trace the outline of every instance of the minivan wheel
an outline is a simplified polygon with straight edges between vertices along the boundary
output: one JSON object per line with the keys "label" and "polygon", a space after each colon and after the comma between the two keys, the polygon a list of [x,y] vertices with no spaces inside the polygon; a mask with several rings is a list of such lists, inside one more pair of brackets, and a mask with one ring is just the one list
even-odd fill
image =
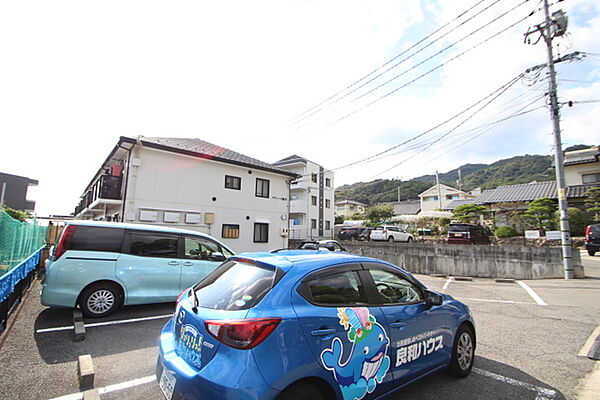
{"label": "minivan wheel", "polygon": [[590,256],[594,256],[595,255],[595,251],[591,250],[588,249],[587,251]]}
{"label": "minivan wheel", "polygon": [[88,317],[96,318],[106,316],[112,313],[121,305],[122,299],[121,291],[114,285],[103,283],[91,286],[84,290],[80,299],[79,304],[84,315]]}
{"label": "minivan wheel", "polygon": [[322,392],[318,388],[311,384],[306,382],[299,382],[289,387],[282,391],[277,400],[326,400],[326,399]]}
{"label": "minivan wheel", "polygon": [[456,334],[452,351],[452,357],[450,365],[448,368],[448,372],[455,377],[463,378],[469,375],[473,366],[475,353],[475,337],[472,329],[467,324],[461,325]]}
{"label": "minivan wheel", "polygon": [[388,237],[388,242],[394,242],[394,238],[395,237],[392,236]]}

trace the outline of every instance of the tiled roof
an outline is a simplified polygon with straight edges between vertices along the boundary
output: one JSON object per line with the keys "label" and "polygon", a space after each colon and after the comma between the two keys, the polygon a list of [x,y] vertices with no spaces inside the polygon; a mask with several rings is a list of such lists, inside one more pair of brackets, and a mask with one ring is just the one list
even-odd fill
{"label": "tiled roof", "polygon": [[[536,182],[525,184],[502,186],[492,190],[486,190],[473,202],[476,204],[487,204],[505,202],[523,202],[532,201],[544,197],[548,197],[553,199],[557,198],[556,182],[551,181],[549,182]],[[592,187],[600,185],[589,184],[591,185],[579,185],[567,187],[567,198],[584,198],[587,190]]]}
{"label": "tiled roof", "polygon": [[468,204],[474,204],[476,200],[477,199],[461,199],[459,200],[454,200],[447,205],[444,209],[445,210],[453,210],[460,206]]}
{"label": "tiled roof", "polygon": [[291,172],[278,168],[271,164],[259,160],[213,144],[200,139],[190,138],[169,138],[147,137],[141,137],[140,139],[143,145],[160,148],[164,150],[201,157],[232,164],[254,168],[291,176],[297,175]]}
{"label": "tiled roof", "polygon": [[335,202],[335,205],[354,204],[355,205],[366,206],[366,204],[351,200],[341,200],[343,201],[339,201]]}
{"label": "tiled roof", "polygon": [[421,209],[421,201],[400,201],[402,202],[393,203],[394,209],[394,215],[415,215],[419,213]]}
{"label": "tiled roof", "polygon": [[578,165],[583,164],[593,163],[597,162],[597,161],[596,157],[589,157],[591,158],[568,161],[565,161],[564,164],[566,166]]}

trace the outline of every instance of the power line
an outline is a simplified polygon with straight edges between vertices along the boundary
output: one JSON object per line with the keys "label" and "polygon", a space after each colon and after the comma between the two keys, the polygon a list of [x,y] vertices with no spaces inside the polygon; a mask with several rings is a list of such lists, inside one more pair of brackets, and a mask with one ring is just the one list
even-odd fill
{"label": "power line", "polygon": [[[523,1],[497,17],[483,25],[456,41],[450,44],[397,75],[351,100],[350,103],[353,103],[381,88],[388,85],[398,78],[415,69],[441,54],[452,48],[466,39],[474,35],[528,2],[530,0],[523,0]],[[507,30],[533,15],[536,11],[532,11],[529,15],[516,23],[502,30],[486,40],[441,64],[426,73],[421,75],[398,88],[396,91],[407,86],[440,68],[450,62]],[[404,59],[382,73],[331,103],[330,105],[334,104],[368,84],[416,54],[425,49],[428,45]],[[329,127],[375,103],[388,96],[382,96],[374,101],[336,120],[322,129]],[[293,132],[301,129],[333,113],[323,114],[291,130]],[[315,111],[294,123],[295,124],[299,123],[327,109],[327,106]],[[447,35],[451,31],[432,42],[431,44]],[[477,16],[486,9],[476,14]]]}
{"label": "power line", "polygon": [[522,22],[534,14],[532,11],[531,13],[497,32],[467,49],[444,62],[434,67],[422,74],[391,91],[360,107],[337,119],[320,129],[320,131],[336,124],[352,116],[357,113],[362,111],[397,92],[402,89],[430,74],[452,62],[478,47],[498,36]]}
{"label": "power line", "polygon": [[[380,70],[425,41],[440,31],[459,19],[470,11],[474,9],[486,0],[481,0],[461,13],[451,21],[443,25],[408,48],[384,63],[359,79],[314,106],[306,110],[295,117],[291,118],[287,123],[291,123],[305,114],[326,103],[352,87],[366,79]],[[492,5],[498,3],[498,0],[492,4]]]}
{"label": "power line", "polygon": [[[522,76],[520,73],[519,75],[508,82],[502,90],[493,97],[482,106],[466,118],[451,129],[449,131],[433,142],[427,147],[418,153],[422,152],[453,132],[468,121],[508,90],[508,88],[518,81]],[[409,157],[389,168],[371,177],[370,179],[374,178],[397,167],[411,158],[413,158],[416,154]]]}

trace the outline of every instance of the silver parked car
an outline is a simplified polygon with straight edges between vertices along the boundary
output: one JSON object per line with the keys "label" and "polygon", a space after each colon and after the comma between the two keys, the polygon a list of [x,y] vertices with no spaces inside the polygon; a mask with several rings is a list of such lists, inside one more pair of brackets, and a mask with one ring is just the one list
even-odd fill
{"label": "silver parked car", "polygon": [[396,241],[409,242],[413,242],[414,238],[412,234],[408,233],[405,229],[397,226],[385,225],[380,225],[370,232],[370,239],[374,241],[387,241],[392,242]]}

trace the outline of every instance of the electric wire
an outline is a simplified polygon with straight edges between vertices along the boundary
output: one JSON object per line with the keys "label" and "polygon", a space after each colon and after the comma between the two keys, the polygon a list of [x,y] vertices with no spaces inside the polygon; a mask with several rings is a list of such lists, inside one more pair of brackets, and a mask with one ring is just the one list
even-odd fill
{"label": "electric wire", "polygon": [[[481,0],[466,10],[462,12],[456,17],[440,27],[397,55],[392,58],[359,79],[350,84],[343,89],[339,91],[312,107],[306,110],[295,117],[291,118],[287,123],[290,123],[301,117],[305,114],[326,103],[330,100],[361,82],[396,60],[397,59],[422,43],[451,24],[456,21],[469,12],[487,0]],[[492,4],[496,4],[499,1],[497,1]]]}

